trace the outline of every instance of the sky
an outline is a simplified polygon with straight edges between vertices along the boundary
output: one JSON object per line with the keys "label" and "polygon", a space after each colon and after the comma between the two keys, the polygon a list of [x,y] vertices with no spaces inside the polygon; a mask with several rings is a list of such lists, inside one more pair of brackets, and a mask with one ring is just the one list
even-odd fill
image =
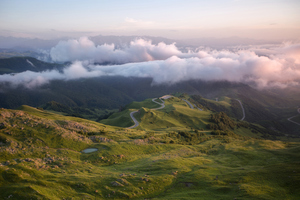
{"label": "sky", "polygon": [[287,40],[292,39],[300,39],[300,0],[209,0],[154,0],[150,1],[130,0],[53,0],[49,1],[31,0],[0,0],[0,35],[5,36],[47,38],[45,39],[67,36],[117,35],[159,36],[174,39],[185,39],[207,37],[214,37],[221,38],[234,36],[258,39]]}

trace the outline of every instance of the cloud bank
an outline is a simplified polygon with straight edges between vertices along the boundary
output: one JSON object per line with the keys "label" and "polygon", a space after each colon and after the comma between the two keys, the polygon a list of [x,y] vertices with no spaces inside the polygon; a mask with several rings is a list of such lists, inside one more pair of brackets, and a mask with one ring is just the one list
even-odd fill
{"label": "cloud bank", "polygon": [[135,62],[139,62],[157,60],[161,60],[166,59],[174,55],[178,55],[183,54],[176,48],[175,44],[167,45],[161,42],[157,45],[153,45],[151,41],[147,41],[142,39],[137,39],[131,42],[129,46],[125,46],[121,49],[117,49],[114,44],[95,45],[93,42],[86,37],[82,37],[77,40],[60,41],[56,46],[51,49],[50,54],[53,61],[58,62],[88,61],[95,63],[100,63],[121,64]]}
{"label": "cloud bank", "polygon": [[[146,77],[150,77],[154,80],[152,84],[173,84],[181,81],[192,80],[220,81],[224,80],[237,82],[250,83],[258,88],[277,87],[283,88],[289,85],[298,85],[300,81],[300,44],[287,44],[271,49],[258,49],[252,48],[247,50],[231,51],[226,50],[218,51],[214,50],[181,52],[174,44],[168,45],[161,43],[154,45],[151,42],[140,39],[131,42],[130,46],[126,46],[121,49],[116,49],[113,44],[97,46],[87,38],[81,38],[78,40],[63,41],[51,49],[51,56],[54,61],[67,62],[73,63],[60,72],[55,70],[40,72],[39,73],[27,71],[13,75],[0,75],[0,82],[14,86],[21,85],[30,88],[48,83],[52,80],[67,80],[105,76]],[[96,63],[112,63],[115,65],[101,65]]]}

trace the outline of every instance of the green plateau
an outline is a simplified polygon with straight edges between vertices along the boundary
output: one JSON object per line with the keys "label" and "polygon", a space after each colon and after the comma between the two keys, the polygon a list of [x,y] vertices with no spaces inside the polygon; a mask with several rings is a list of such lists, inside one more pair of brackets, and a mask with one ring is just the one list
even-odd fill
{"label": "green plateau", "polygon": [[[0,199],[7,199],[147,199],[283,199],[300,199],[300,140],[296,137],[289,137],[281,131],[268,129],[259,124],[242,120],[243,114],[241,106],[236,99],[223,96],[216,101],[198,96],[179,93],[175,93],[169,98],[160,100],[151,98],[138,102],[134,101],[118,111],[108,114],[110,110],[105,111],[106,117],[91,120],[78,117],[74,113],[88,116],[87,110],[74,110],[53,102],[48,104],[43,108],[36,108],[24,105],[15,110],[0,108]],[[248,107],[252,102],[245,102],[246,119],[255,117],[256,112]],[[133,116],[140,124],[135,128],[130,128],[134,123],[129,114],[134,111],[138,111]],[[87,153],[83,153],[90,148],[97,151]],[[57,111],[46,109],[55,107]],[[295,121],[299,121],[299,117],[295,117]]]}

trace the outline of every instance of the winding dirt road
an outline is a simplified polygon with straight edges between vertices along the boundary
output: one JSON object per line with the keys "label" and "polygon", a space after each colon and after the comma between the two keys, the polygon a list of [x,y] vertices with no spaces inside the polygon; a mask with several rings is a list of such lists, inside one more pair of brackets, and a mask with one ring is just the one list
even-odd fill
{"label": "winding dirt road", "polygon": [[134,111],[130,113],[130,117],[131,117],[135,124],[132,126],[127,128],[130,129],[137,127],[139,124],[139,123],[133,115],[139,111],[137,110],[138,111]]}
{"label": "winding dirt road", "polygon": [[[300,123],[296,122],[292,120],[291,119],[298,116],[299,115],[294,115],[296,116],[293,116],[287,119],[289,121],[295,124],[300,125]],[[297,110],[300,115],[300,108],[297,109]]]}
{"label": "winding dirt road", "polygon": [[240,100],[236,99],[240,104],[242,109],[243,114],[243,118],[242,116],[241,121],[243,121],[245,117],[245,113],[244,108]]}
{"label": "winding dirt road", "polygon": [[[137,109],[136,111],[132,111],[130,114],[130,116],[134,122],[135,123],[133,126],[126,128],[129,129],[136,128],[139,124],[139,123],[133,115],[139,111]],[[165,107],[165,103],[161,98],[160,100],[164,103],[160,103],[156,101],[154,101],[158,98],[153,98],[152,100],[153,102],[158,104],[162,106],[161,107],[152,109],[150,110],[154,110],[163,109]]]}
{"label": "winding dirt road", "polygon": [[194,109],[194,107],[191,103],[184,99],[181,99],[184,101],[189,105],[191,109]]}
{"label": "winding dirt road", "polygon": [[152,109],[150,110],[156,110],[164,108],[165,107],[164,102],[165,103],[161,98],[160,100],[164,103],[158,103],[160,102],[154,101],[158,98],[153,98],[152,100],[153,102],[158,104],[162,106],[161,107]]}

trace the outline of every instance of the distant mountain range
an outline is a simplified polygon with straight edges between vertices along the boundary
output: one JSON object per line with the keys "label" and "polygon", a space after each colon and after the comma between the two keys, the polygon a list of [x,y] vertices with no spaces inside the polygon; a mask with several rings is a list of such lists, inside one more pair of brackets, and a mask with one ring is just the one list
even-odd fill
{"label": "distant mountain range", "polygon": [[12,57],[10,58],[1,58],[0,61],[0,74],[14,73],[18,73],[23,72],[28,70],[29,71],[39,72],[43,71],[56,69],[59,70],[63,68],[63,65],[59,64],[51,63],[44,62],[32,57]]}
{"label": "distant mountain range", "polygon": [[[212,38],[214,37],[206,38],[197,38],[193,39],[179,40],[169,39],[161,37],[141,36],[105,36],[99,35],[97,36],[89,37],[96,45],[109,44],[114,44],[117,46],[129,44],[132,41],[137,38],[141,38],[152,41],[152,43],[156,44],[162,42],[169,44],[176,42],[177,47],[193,47],[206,46],[214,48],[225,48],[226,46],[245,45],[250,45],[273,44],[277,44],[281,42],[275,41],[258,40],[254,39],[237,37],[219,38]],[[47,40],[43,39],[35,38],[26,38],[8,37],[0,36],[0,49],[14,49],[19,51],[43,49],[50,49],[60,42],[58,41],[72,39],[67,37]]]}

